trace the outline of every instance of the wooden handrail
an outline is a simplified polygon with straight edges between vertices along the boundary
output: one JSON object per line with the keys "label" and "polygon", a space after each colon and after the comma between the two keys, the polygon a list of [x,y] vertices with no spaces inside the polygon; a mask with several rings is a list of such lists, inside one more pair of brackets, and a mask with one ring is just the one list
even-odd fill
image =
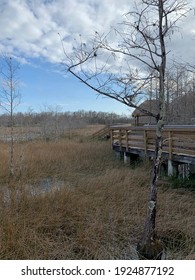
{"label": "wooden handrail", "polygon": [[109,133],[110,131],[110,126],[108,125],[104,126],[103,128],[92,134],[92,138],[100,137],[105,135]]}
{"label": "wooden handrail", "polygon": [[[147,125],[140,127],[135,126],[119,125],[115,126],[110,126],[111,134],[111,142],[113,146],[118,146],[120,150],[125,149],[123,150],[130,151],[133,149],[143,150],[146,155],[150,151],[155,151],[155,136],[156,126],[152,125]],[[195,126],[189,125],[185,126],[177,125],[164,125],[162,134],[163,138],[163,152],[167,153],[169,159],[173,159],[173,155],[177,155],[195,157]]]}

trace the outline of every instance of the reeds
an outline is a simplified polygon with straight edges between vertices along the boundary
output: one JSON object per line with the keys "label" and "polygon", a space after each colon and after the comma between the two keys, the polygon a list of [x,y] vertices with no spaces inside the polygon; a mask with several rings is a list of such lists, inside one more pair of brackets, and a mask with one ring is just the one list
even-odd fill
{"label": "reeds", "polygon": [[[132,169],[117,160],[108,142],[100,141],[79,141],[76,137],[71,140],[66,139],[56,143],[51,142],[47,143],[40,141],[25,143],[18,143],[15,147],[15,162],[16,174],[14,179],[9,180],[7,168],[7,161],[6,144],[1,144],[0,178],[1,182],[0,209],[0,259],[136,259],[135,246],[142,233],[146,211],[150,170],[144,165]],[[170,189],[159,186],[157,225],[158,234],[162,239],[167,248],[167,258],[172,259],[194,259],[195,213],[195,196],[190,192]],[[32,188],[42,184],[42,179],[50,178],[53,185],[49,192],[33,193]],[[5,199],[5,189],[9,190],[9,196]],[[61,182],[60,187],[57,180]]]}

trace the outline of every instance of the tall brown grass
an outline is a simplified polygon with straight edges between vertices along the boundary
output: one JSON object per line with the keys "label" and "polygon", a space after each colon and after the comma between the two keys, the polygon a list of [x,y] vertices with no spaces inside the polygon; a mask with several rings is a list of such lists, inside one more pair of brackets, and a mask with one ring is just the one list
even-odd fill
{"label": "tall brown grass", "polygon": [[[114,153],[110,147],[110,143],[102,141],[89,141],[83,138],[74,137],[73,139],[65,139],[56,143],[51,142],[47,143],[40,141],[25,143],[18,143],[15,147],[15,179],[9,180],[7,144],[1,144],[0,180],[1,184],[0,199],[0,259],[136,259],[135,246],[142,232],[147,206],[148,185],[150,173],[149,167],[145,165],[139,166],[133,169],[116,160]],[[195,259],[194,247],[195,235],[195,196],[189,191],[175,190],[162,187],[166,182],[159,185],[159,193],[157,223],[158,232],[167,249],[167,259]],[[45,178],[50,178],[53,185],[49,192],[41,192],[35,195],[31,188],[42,187],[42,183]],[[63,183],[58,186],[59,181]]]}

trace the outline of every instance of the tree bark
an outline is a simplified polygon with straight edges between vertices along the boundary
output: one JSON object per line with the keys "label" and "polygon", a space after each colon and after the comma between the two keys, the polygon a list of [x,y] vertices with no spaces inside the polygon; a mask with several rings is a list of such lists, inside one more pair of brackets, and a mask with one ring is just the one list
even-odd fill
{"label": "tree bark", "polygon": [[[159,36],[161,51],[161,63],[158,68],[159,74],[159,114],[157,118],[156,137],[155,151],[154,158],[153,167],[151,177],[150,188],[148,202],[147,214],[145,223],[144,232],[140,242],[138,244],[137,248],[140,258],[153,259],[161,259],[163,251],[163,247],[159,239],[158,239],[155,227],[156,214],[157,204],[157,184],[158,178],[160,171],[160,167],[162,155],[163,142],[162,131],[164,125],[165,115],[165,80],[166,58],[166,52],[164,38],[167,26],[163,26],[163,18],[165,17],[163,5],[163,0],[159,0],[158,13],[159,11]],[[165,18],[165,25],[167,22]]]}
{"label": "tree bark", "polygon": [[[156,145],[155,154],[152,172],[151,177],[150,188],[148,202],[147,213],[144,230],[143,235],[140,242],[138,243],[137,248],[138,253],[141,259],[161,259],[163,251],[163,247],[162,244],[158,238],[157,235],[155,227],[157,203],[157,182],[160,169],[161,158],[162,154],[162,135],[158,134],[161,135],[156,137]],[[161,131],[162,128],[160,123],[158,122],[157,126],[157,130]]]}

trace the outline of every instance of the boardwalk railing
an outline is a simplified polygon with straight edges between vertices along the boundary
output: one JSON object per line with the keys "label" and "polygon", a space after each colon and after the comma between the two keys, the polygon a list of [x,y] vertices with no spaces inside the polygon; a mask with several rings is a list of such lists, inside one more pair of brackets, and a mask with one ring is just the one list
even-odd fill
{"label": "boardwalk railing", "polygon": [[[115,150],[123,152],[138,154],[147,156],[154,154],[155,146],[155,139],[156,127],[154,126],[148,125],[140,127],[132,126],[125,126],[110,126],[111,134],[111,140],[112,146]],[[168,125],[163,127],[163,153],[168,159],[186,163],[191,163],[195,164],[195,126],[184,126],[172,125]]]}
{"label": "boardwalk railing", "polygon": [[92,137],[93,139],[98,138],[109,136],[110,136],[110,127],[111,126],[107,125],[105,126],[101,129],[94,133],[93,133]]}

